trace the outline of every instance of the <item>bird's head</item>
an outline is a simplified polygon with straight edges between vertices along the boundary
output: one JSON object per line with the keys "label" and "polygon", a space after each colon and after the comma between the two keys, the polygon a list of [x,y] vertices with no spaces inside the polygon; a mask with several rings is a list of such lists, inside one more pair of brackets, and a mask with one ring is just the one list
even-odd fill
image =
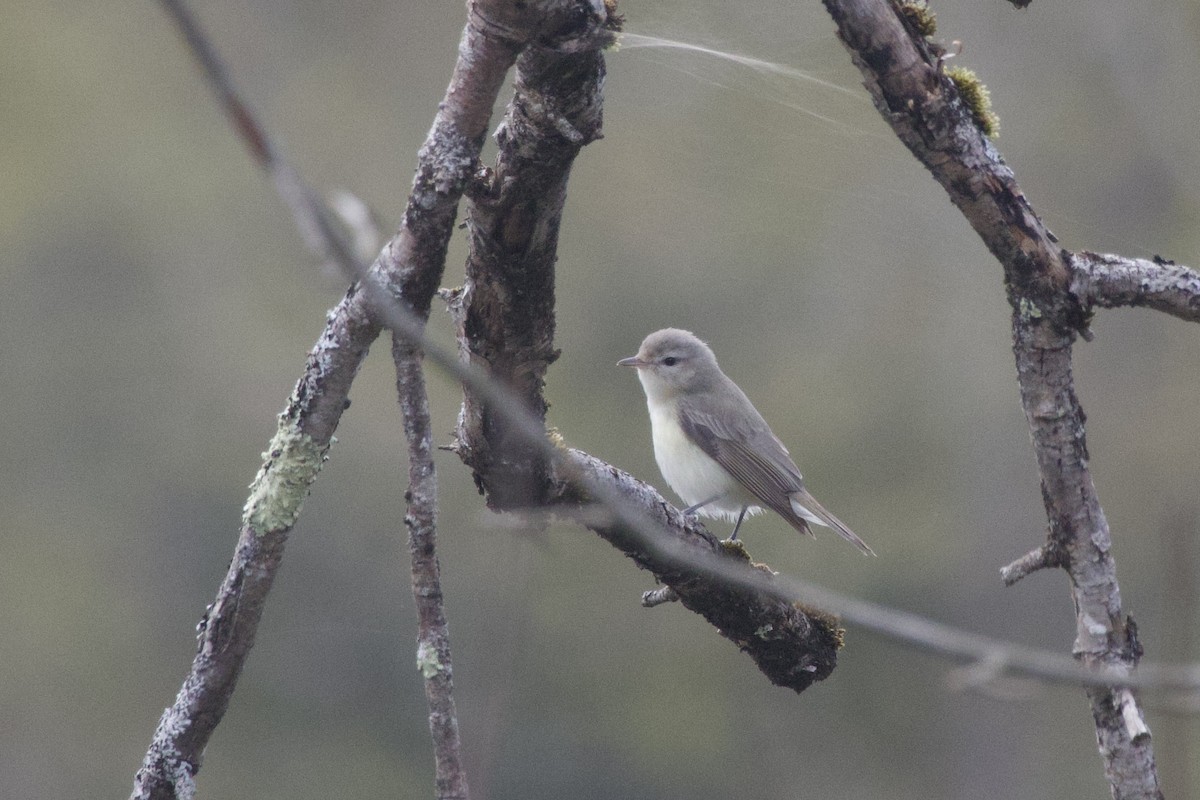
{"label": "bird's head", "polygon": [[635,367],[648,398],[655,400],[668,400],[682,393],[702,391],[718,379],[721,373],[714,354],[707,344],[688,331],[668,327],[655,332],[644,338],[637,355],[618,361],[618,365]]}

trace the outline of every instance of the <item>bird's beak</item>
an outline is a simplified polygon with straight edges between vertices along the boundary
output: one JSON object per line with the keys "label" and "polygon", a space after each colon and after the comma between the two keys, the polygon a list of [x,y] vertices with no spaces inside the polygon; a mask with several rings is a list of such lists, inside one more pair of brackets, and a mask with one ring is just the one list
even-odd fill
{"label": "bird's beak", "polygon": [[648,363],[635,356],[622,359],[617,362],[618,366],[640,367],[647,366]]}

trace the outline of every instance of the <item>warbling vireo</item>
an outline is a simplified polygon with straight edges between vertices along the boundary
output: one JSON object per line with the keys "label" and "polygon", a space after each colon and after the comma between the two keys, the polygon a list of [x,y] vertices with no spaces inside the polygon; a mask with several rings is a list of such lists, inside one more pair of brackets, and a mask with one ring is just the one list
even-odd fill
{"label": "warbling vireo", "polygon": [[799,531],[814,536],[809,524],[830,527],[867,554],[875,555],[869,546],[839,520],[823,508],[806,489],[799,470],[786,449],[742,390],[722,372],[710,347],[690,332],[669,327],[646,336],[636,356],[619,360],[618,365],[635,367],[647,398],[656,461],[667,483],[690,506],[683,512],[736,521],[731,539],[735,539],[745,515],[761,513],[763,507],[773,510]]}

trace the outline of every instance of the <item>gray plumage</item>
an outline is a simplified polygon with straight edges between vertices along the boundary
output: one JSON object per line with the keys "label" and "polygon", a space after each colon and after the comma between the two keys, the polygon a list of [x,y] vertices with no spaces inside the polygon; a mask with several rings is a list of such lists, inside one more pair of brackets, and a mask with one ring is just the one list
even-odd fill
{"label": "gray plumage", "polygon": [[668,483],[690,507],[687,511],[736,520],[735,535],[744,515],[769,507],[802,533],[813,535],[811,524],[830,527],[867,554],[874,553],[856,534],[815,500],[805,487],[801,473],[784,446],[742,390],[722,372],[711,349],[689,331],[668,328],[651,334],[643,341],[637,355],[617,363],[635,367],[646,394],[652,422],[656,460]]}

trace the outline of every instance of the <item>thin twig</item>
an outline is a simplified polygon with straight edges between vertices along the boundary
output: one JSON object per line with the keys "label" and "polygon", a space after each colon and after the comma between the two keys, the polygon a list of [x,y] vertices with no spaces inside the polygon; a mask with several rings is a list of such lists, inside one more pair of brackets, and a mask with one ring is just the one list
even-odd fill
{"label": "thin twig", "polygon": [[432,455],[432,437],[427,395],[419,352],[405,339],[394,335],[392,348],[396,371],[399,402],[403,415],[409,460],[409,485],[405,496],[408,510],[405,519],[409,532],[409,545],[412,564],[412,589],[418,620],[417,665],[422,674],[429,711],[429,726],[434,748],[436,796],[439,800],[467,800],[469,794],[467,778],[462,759],[456,707],[453,695],[453,674],[448,624],[445,616],[436,543],[438,497],[436,473]]}
{"label": "thin twig", "polygon": [[642,605],[647,608],[652,608],[656,606],[679,601],[679,596],[669,585],[644,592],[641,599]]}
{"label": "thin twig", "polygon": [[1000,569],[1001,578],[1006,586],[1011,586],[1037,570],[1064,566],[1065,560],[1060,547],[1052,546],[1051,542],[1046,542],[1020,558]]}

